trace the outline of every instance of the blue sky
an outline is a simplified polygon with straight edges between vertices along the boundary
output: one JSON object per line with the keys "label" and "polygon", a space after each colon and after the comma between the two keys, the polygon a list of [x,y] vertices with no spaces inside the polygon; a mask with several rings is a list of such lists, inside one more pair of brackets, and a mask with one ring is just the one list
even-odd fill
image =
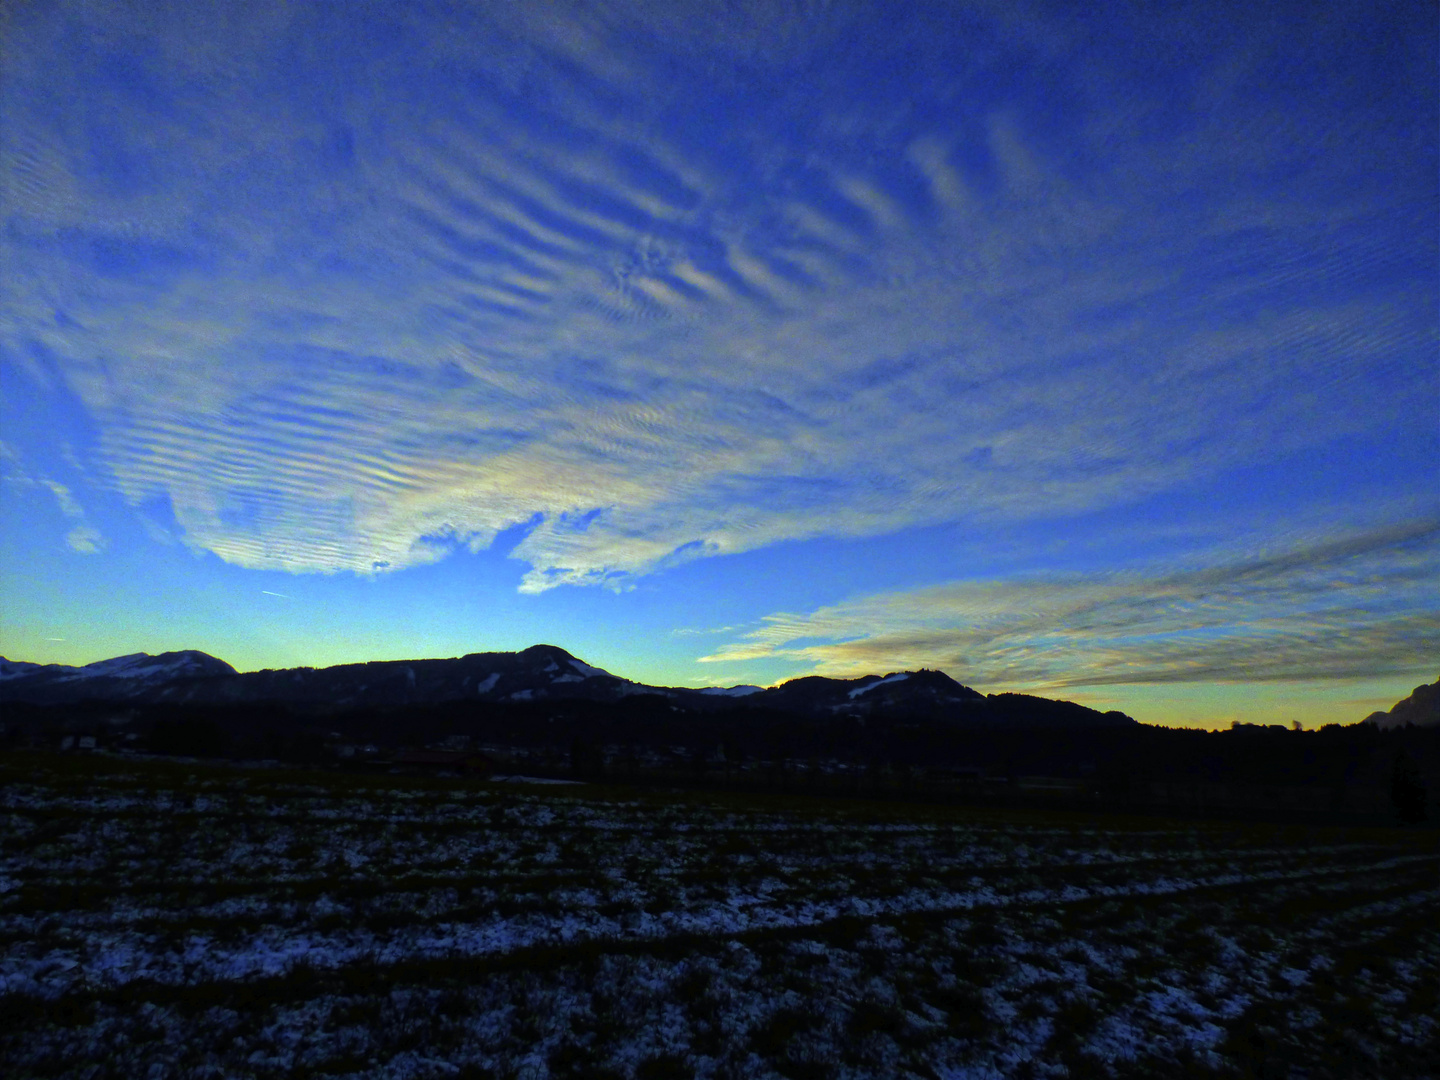
{"label": "blue sky", "polygon": [[201,647],[243,669],[511,649],[546,640],[633,679],[695,686],[936,666],[975,688],[1061,695],[1166,724],[1354,720],[1440,674],[1440,122],[1435,5],[624,4],[578,5],[33,2],[9,16],[1,79],[0,652],[14,659],[78,663],[135,651]]}

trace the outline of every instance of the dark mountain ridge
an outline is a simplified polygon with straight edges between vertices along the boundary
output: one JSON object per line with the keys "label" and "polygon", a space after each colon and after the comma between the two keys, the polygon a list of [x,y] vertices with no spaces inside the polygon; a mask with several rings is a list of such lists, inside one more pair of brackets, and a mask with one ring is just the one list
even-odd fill
{"label": "dark mountain ridge", "polygon": [[58,705],[84,701],[152,705],[220,706],[262,702],[324,712],[470,702],[494,704],[585,702],[613,704],[642,696],[665,699],[671,712],[703,714],[759,710],[792,717],[944,721],[959,724],[1098,728],[1134,725],[1135,721],[1119,712],[1102,713],[1074,703],[1014,694],[985,696],[938,671],[898,672],[847,679],[808,675],[773,687],[693,688],[653,686],[629,681],[586,663],[558,646],[539,644],[519,652],[476,653],[456,658],[388,661],[239,673],[223,661],[196,651],[122,657],[81,667],[30,664],[0,659],[0,702]]}
{"label": "dark mountain ridge", "polygon": [[1408,697],[1396,703],[1390,710],[1373,712],[1366,718],[1366,722],[1374,723],[1381,728],[1401,727],[1410,724],[1419,727],[1440,726],[1440,679],[1434,683],[1417,686]]}
{"label": "dark mountain ridge", "polygon": [[938,671],[916,671],[841,680],[811,675],[773,687],[685,688],[646,686],[603,671],[554,646],[540,645],[515,653],[478,653],[446,660],[395,661],[242,673],[204,653],[135,654],[78,668],[0,661],[0,749],[101,749],[343,768],[395,768],[417,753],[445,762],[474,753],[536,775],[665,784],[721,782],[762,790],[959,798],[963,800],[1068,799],[1076,806],[1255,815],[1276,813],[1360,815],[1354,820],[1423,822],[1440,790],[1440,725],[1407,722],[1432,696],[1424,687],[1377,722],[1298,726],[1241,724],[1220,732],[1141,725],[1120,713],[1101,713],[1076,703],[1011,693],[983,695]]}

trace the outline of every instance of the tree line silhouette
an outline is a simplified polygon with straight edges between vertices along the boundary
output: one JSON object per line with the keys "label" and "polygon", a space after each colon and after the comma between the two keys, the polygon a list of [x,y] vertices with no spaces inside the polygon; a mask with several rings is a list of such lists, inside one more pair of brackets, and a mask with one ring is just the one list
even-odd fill
{"label": "tree line silhouette", "polygon": [[10,748],[55,746],[63,733],[90,735],[100,747],[209,758],[265,759],[312,766],[387,767],[400,749],[458,741],[496,756],[498,767],[592,781],[740,787],[755,790],[1049,803],[1121,809],[1305,809],[1339,814],[1383,811],[1411,823],[1436,818],[1434,800],[1440,786],[1440,727],[1381,729],[1370,722],[1310,729],[1244,725],[1217,732],[1138,725],[1102,728],[1028,724],[1022,713],[1001,724],[967,725],[932,717],[810,717],[744,706],[701,712],[678,709],[662,695],[638,695],[623,701],[453,702],[422,706],[326,710],[280,702],[209,705],[84,703],[62,706],[8,705],[2,744]]}

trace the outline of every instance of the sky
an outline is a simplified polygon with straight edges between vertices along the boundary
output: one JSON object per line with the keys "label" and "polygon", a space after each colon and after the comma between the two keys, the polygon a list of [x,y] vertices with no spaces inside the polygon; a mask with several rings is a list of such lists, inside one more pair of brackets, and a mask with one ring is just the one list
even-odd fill
{"label": "sky", "polygon": [[1353,722],[1440,675],[1440,99],[1434,3],[689,3],[520,4],[30,0],[0,14],[0,649],[10,659],[78,664],[131,652],[200,648],[244,670],[517,649],[547,641],[629,679],[692,687],[937,667],[978,690],[1042,693],[1173,725]]}

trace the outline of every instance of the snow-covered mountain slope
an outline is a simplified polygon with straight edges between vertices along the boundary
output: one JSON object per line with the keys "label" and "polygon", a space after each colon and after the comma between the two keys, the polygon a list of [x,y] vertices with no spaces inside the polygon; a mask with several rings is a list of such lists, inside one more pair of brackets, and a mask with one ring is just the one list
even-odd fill
{"label": "snow-covered mountain slope", "polygon": [[201,678],[210,676],[235,674],[235,670],[227,663],[207,654],[192,650],[153,655],[138,653],[96,662],[71,670],[72,674],[57,676],[66,680],[108,677],[138,680],[147,683],[155,683],[181,678]]}
{"label": "snow-covered mountain slope", "polygon": [[819,676],[802,677],[765,690],[751,698],[751,702],[789,710],[821,715],[866,715],[877,712],[907,712],[934,715],[964,713],[973,702],[984,702],[984,696],[940,671],[922,670],[910,672],[895,672],[882,676],[870,675],[854,679],[838,679]]}
{"label": "snow-covered mountain slope", "polygon": [[847,692],[847,696],[852,700],[880,686],[909,679],[909,672],[901,672],[888,675],[874,682],[868,682],[864,685],[852,689]]}
{"label": "snow-covered mountain slope", "polygon": [[635,685],[578,659],[557,646],[540,644],[518,652],[475,653],[455,658],[373,662],[332,666],[324,669],[298,668],[251,672],[211,682],[161,690],[158,699],[175,702],[217,702],[272,701],[340,708],[389,707],[459,701],[519,702],[555,699],[613,700],[635,691]]}
{"label": "snow-covered mountain slope", "polygon": [[0,682],[25,676],[41,669],[45,665],[21,661],[12,661],[0,656]]}
{"label": "snow-covered mountain slope", "polygon": [[103,660],[80,666],[54,664],[44,665],[0,659],[0,700],[20,700],[41,703],[57,703],[90,699],[126,700],[141,696],[162,687],[235,675],[235,668],[221,660],[195,649],[154,654],[139,653]]}

